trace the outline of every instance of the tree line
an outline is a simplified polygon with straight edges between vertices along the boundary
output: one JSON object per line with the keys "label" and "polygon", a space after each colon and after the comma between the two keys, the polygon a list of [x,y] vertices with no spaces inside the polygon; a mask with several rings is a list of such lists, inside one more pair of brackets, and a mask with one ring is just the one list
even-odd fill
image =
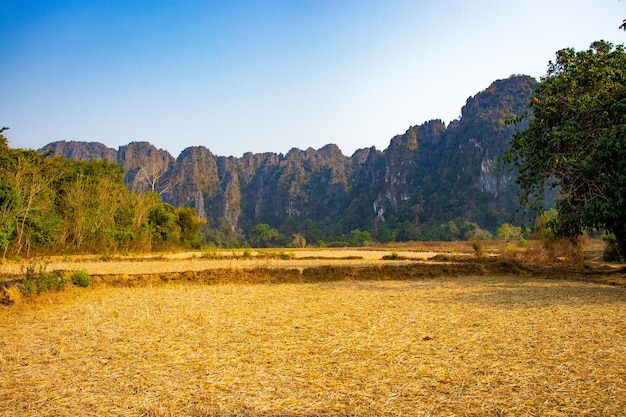
{"label": "tree line", "polygon": [[174,247],[198,247],[200,243],[200,230],[203,223],[192,208],[176,208],[162,201],[157,192],[132,193],[123,182],[123,172],[118,164],[103,160],[84,161],[38,153],[30,149],[11,149],[4,134],[6,128],[0,129],[0,248],[3,258],[10,256],[30,256],[34,254],[114,252],[159,250]]}

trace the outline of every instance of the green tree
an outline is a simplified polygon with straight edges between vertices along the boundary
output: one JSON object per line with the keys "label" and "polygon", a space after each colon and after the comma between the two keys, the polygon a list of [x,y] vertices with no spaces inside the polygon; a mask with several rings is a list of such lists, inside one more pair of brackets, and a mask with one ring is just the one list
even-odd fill
{"label": "green tree", "polygon": [[[2,257],[4,258],[9,245],[14,235],[17,214],[16,210],[20,202],[20,197],[17,191],[12,187],[8,177],[11,174],[3,169],[0,169],[0,247],[2,250]],[[0,167],[7,166],[10,162],[10,150],[8,146],[7,140],[3,133],[7,128],[5,127],[0,130]]]}
{"label": "green tree", "polygon": [[598,228],[614,233],[622,253],[626,254],[626,54],[623,45],[616,46],[604,41],[593,42],[589,50],[577,52],[570,48],[557,51],[555,62],[550,62],[548,72],[529,104],[532,115],[528,129],[513,136],[510,148],[503,157],[504,163],[511,163],[518,173],[517,182],[520,186],[520,201],[532,209],[534,214],[541,212],[544,194],[547,188],[558,188],[560,195],[556,204],[558,215],[554,222],[554,229],[557,235],[575,237],[588,228]]}
{"label": "green tree", "polygon": [[272,228],[267,224],[263,223],[255,226],[250,233],[249,243],[253,247],[274,247],[281,246],[284,242],[284,236],[277,231],[279,230]]}
{"label": "green tree", "polygon": [[503,224],[499,229],[498,227],[497,234],[498,238],[502,239],[508,242],[512,240],[519,240],[522,236],[521,226],[514,226],[508,222]]}
{"label": "green tree", "polygon": [[58,215],[63,221],[57,236],[57,244],[78,251],[91,251],[114,250],[120,247],[128,247],[137,234],[133,227],[134,223],[133,218],[136,205],[134,197],[123,183],[122,174],[119,165],[105,160],[84,161],[57,157],[53,159],[59,176],[54,185],[56,196],[54,204]]}
{"label": "green tree", "polygon": [[[14,253],[19,254],[25,252],[27,257],[33,243],[37,243],[46,231],[40,229],[46,224],[54,224],[46,217],[54,211],[52,202],[55,191],[52,184],[59,175],[53,164],[53,160],[45,155],[39,155],[35,151],[26,149],[7,149],[2,154],[0,168],[0,178],[3,195],[1,204],[2,208],[3,234],[6,239],[10,237]],[[7,225],[10,220],[14,222],[13,226]]]}
{"label": "green tree", "polygon": [[176,209],[169,203],[160,203],[151,210],[148,215],[148,223],[150,228],[153,244],[157,247],[161,248],[177,244],[179,243],[180,233],[180,227],[178,224],[178,217],[176,213]]}
{"label": "green tree", "polygon": [[348,244],[351,246],[356,247],[369,246],[373,244],[373,240],[371,234],[367,231],[361,231],[360,229],[356,229],[351,231],[348,237]]}
{"label": "green tree", "polygon": [[200,238],[199,233],[204,223],[201,219],[199,219],[194,208],[184,207],[176,209],[176,213],[178,217],[177,222],[180,228],[180,241],[193,247],[196,248],[200,247]]}
{"label": "green tree", "polygon": [[19,200],[19,195],[7,185],[3,182],[0,186],[0,247],[3,251],[3,259],[6,255],[6,251],[13,237],[15,230],[16,214],[14,208]]}

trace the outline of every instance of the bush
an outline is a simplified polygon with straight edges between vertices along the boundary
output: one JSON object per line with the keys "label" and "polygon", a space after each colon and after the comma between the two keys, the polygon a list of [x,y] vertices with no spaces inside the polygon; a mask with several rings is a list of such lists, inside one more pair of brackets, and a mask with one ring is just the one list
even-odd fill
{"label": "bush", "polygon": [[483,253],[483,246],[480,240],[476,239],[474,239],[474,240],[470,242],[470,245],[474,251],[475,255],[478,257],[480,257]]}
{"label": "bush", "polygon": [[395,251],[392,251],[389,255],[385,255],[381,258],[384,260],[398,260],[407,259],[401,256],[400,256],[399,252]]}
{"label": "bush", "polygon": [[613,234],[609,234],[611,235],[606,235],[602,236],[602,240],[606,242],[606,246],[604,252],[603,257],[606,262],[622,262],[623,260],[619,249],[619,245],[617,244],[617,240]]}
{"label": "bush", "polygon": [[519,250],[518,247],[517,247],[513,245],[509,242],[507,242],[505,248],[505,256],[509,258],[514,258],[516,257]]}
{"label": "bush", "polygon": [[515,240],[518,240],[522,238],[522,231],[520,226],[514,226],[507,222],[503,224],[500,228],[498,228],[497,234],[498,238],[502,239],[508,242]]}
{"label": "bush", "polygon": [[584,260],[583,245],[584,237],[580,237],[576,239],[567,238],[535,240],[530,243],[523,257],[525,261],[536,264],[546,264],[561,263],[580,266],[584,265]]}
{"label": "bush", "polygon": [[37,266],[30,265],[26,269],[25,276],[21,286],[21,293],[26,296],[34,294],[39,294],[48,290],[54,290],[58,291],[64,288],[68,282],[66,275],[63,271],[46,272],[46,267],[41,265]]}
{"label": "bush", "polygon": [[76,270],[72,275],[72,281],[74,285],[81,287],[86,287],[90,285],[91,283],[91,278],[85,271],[81,270]]}

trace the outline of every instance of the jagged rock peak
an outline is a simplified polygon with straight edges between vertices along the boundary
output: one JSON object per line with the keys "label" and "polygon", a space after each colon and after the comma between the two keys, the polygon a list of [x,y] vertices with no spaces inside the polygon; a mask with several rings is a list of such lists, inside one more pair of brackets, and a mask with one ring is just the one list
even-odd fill
{"label": "jagged rock peak", "polygon": [[46,146],[57,154],[88,159],[107,157],[117,159],[127,171],[125,178],[130,187],[160,191],[164,200],[178,206],[195,207],[207,224],[219,230],[217,235],[232,236],[249,233],[256,224],[266,223],[288,235],[295,232],[306,234],[307,241],[314,244],[323,232],[338,236],[356,230],[369,230],[380,240],[393,239],[396,232],[399,239],[441,239],[441,224],[475,222],[493,231],[517,209],[515,181],[495,169],[498,158],[507,147],[513,134],[524,125],[512,126],[505,122],[523,114],[538,82],[527,76],[515,76],[493,82],[487,89],[469,98],[461,112],[461,117],[446,125],[440,118],[409,127],[406,132],[391,139],[387,148],[381,151],[373,147],[356,150],[350,157],[344,156],[337,145],[330,144],[318,149],[292,149],[285,155],[277,153],[246,153],[240,158],[214,155],[203,145],[184,149],[175,161],[168,153],[146,142],[134,142],[115,151],[98,144],[60,142]]}

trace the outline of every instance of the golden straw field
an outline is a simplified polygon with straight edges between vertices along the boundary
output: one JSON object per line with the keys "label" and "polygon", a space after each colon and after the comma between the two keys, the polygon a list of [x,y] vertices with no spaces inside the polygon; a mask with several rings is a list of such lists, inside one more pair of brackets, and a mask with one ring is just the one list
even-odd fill
{"label": "golden straw field", "polygon": [[[253,251],[249,257],[242,256],[243,251],[239,250],[229,251],[221,250],[213,252],[192,252],[170,253],[159,255],[112,256],[111,258],[96,255],[78,256],[54,256],[36,260],[39,264],[44,265],[48,271],[55,270],[83,270],[90,274],[145,274],[196,271],[212,269],[294,268],[316,267],[320,265],[351,266],[374,265],[380,263],[381,258],[392,253],[388,250],[310,249],[290,249],[289,251],[283,250]],[[408,260],[423,260],[439,253],[434,251],[417,251],[399,250],[397,254]],[[11,274],[20,274],[24,268],[24,262],[6,262],[0,265],[0,273]]]}
{"label": "golden straw field", "polygon": [[0,307],[0,416],[443,416],[460,415],[561,416],[626,416],[626,290],[622,287],[562,279],[556,280],[521,274],[441,277],[406,280],[348,280],[315,283],[223,284],[208,285],[195,282],[172,282],[130,287],[98,285],[42,294],[14,305]]}

